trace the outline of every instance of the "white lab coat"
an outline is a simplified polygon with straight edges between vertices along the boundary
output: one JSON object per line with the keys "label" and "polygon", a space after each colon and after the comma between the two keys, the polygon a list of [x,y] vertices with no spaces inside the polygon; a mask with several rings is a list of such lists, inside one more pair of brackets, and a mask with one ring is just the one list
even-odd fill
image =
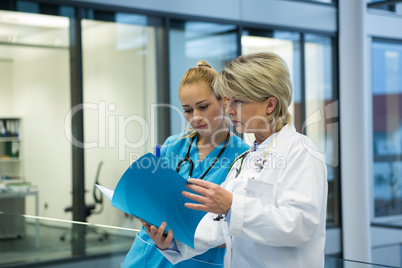
{"label": "white lab coat", "polygon": [[[202,220],[197,228],[195,236],[195,250],[176,240],[177,251],[168,249],[161,251],[173,264],[203,252],[208,249],[226,243],[225,267],[242,268],[246,267],[293,268],[324,268],[324,254],[326,219],[327,189],[326,165],[322,155],[307,137],[296,132],[294,126],[286,124],[274,139],[271,137],[258,146],[256,151],[250,152],[246,157],[243,163],[241,172],[236,179],[236,172],[240,165],[241,160],[236,161],[222,186],[233,193],[233,200],[229,214],[223,221],[213,221],[214,214],[208,213]],[[265,150],[272,140],[273,144],[266,157],[267,161],[261,171],[257,173],[256,159],[261,158]]]}

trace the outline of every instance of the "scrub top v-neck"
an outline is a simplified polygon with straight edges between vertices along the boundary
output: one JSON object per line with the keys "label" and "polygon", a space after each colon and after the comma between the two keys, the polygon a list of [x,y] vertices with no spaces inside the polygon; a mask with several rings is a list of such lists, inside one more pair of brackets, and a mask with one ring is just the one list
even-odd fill
{"label": "scrub top v-neck", "polygon": [[[123,263],[122,268],[133,267],[184,268],[188,267],[197,268],[217,268],[223,266],[223,258],[226,248],[217,248],[211,249],[200,255],[176,265],[171,264],[156,248],[153,242],[144,229],[142,228],[136,237],[134,242]],[[203,179],[220,185],[225,180],[230,166],[234,159],[250,148],[249,146],[237,136],[234,135],[230,137],[227,147],[214,165]],[[166,140],[161,149],[161,159],[166,162],[169,167],[175,170],[178,163],[181,159],[185,158],[191,138],[183,138],[184,133],[170,137]],[[199,153],[196,145],[198,140],[196,137],[191,146],[189,156],[194,163],[193,178],[198,178],[206,171],[212,162],[219,153],[224,143],[224,141],[219,145],[204,158],[202,162],[199,161]],[[187,179],[189,172],[189,164],[184,162],[179,171],[180,175]]]}

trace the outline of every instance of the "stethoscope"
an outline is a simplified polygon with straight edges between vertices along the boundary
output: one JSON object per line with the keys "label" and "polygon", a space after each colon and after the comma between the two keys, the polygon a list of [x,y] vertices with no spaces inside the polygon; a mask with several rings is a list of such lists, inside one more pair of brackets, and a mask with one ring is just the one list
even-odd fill
{"label": "stethoscope", "polygon": [[[194,164],[189,155],[192,144],[194,140],[197,135],[193,137],[192,137],[189,144],[187,152],[184,158],[178,162],[178,163],[176,167],[176,172],[179,172],[180,168],[182,163],[187,162],[188,162],[190,166],[189,173],[189,178],[193,177],[192,176],[194,165]],[[227,147],[228,143],[230,139],[230,133],[228,133],[225,143],[221,149],[218,155],[216,156],[214,160],[210,165],[207,170],[203,173],[199,179],[203,179],[206,175],[208,173],[219,158]]]}
{"label": "stethoscope", "polygon": [[[268,153],[275,141],[278,135],[276,135],[277,133],[273,134],[275,135],[273,139],[267,147],[263,154],[262,158],[258,158],[255,163],[255,169],[257,173],[260,173],[263,169],[267,160],[265,159]],[[247,151],[242,154],[234,160],[229,168],[229,173],[235,163],[239,160],[241,160],[240,165],[236,172],[235,178],[237,178],[241,172],[243,164],[244,161],[247,155],[252,151],[256,151],[257,147],[257,143],[255,141],[253,145],[248,151]]]}

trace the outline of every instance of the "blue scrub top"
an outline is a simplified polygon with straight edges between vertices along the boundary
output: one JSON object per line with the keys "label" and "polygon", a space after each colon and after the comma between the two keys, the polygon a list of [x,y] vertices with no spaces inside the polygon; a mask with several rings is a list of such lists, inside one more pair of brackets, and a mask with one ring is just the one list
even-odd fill
{"label": "blue scrub top", "polygon": [[[156,248],[151,238],[150,238],[143,227],[136,237],[132,246],[125,259],[122,267],[125,268],[150,267],[148,268],[187,267],[195,268],[200,267],[223,267],[223,263],[225,248],[214,248],[209,250],[203,254],[199,255],[175,265],[171,264]],[[236,157],[250,148],[242,139],[234,135],[231,136],[226,149],[203,179],[220,185],[225,180],[230,166]],[[179,134],[170,137],[166,140],[161,149],[161,158],[168,163],[171,168],[176,170],[177,163],[185,157],[191,138],[183,138],[183,134]],[[221,150],[225,142],[219,145],[200,162],[199,158],[198,149],[196,145],[198,137],[196,137],[191,147],[189,155],[194,164],[192,178],[198,178],[207,170]],[[181,167],[178,173],[187,179],[189,175],[189,166],[188,162],[184,162]]]}

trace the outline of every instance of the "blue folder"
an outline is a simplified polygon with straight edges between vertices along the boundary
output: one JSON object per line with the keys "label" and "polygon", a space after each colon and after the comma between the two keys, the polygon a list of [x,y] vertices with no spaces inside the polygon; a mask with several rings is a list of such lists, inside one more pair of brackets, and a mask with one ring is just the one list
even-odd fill
{"label": "blue folder", "polygon": [[164,221],[167,223],[166,232],[172,228],[174,238],[193,248],[194,248],[194,235],[198,224],[207,212],[188,209],[183,205],[187,202],[194,202],[183,196],[182,191],[191,191],[185,187],[187,180],[173,170],[164,162],[162,158],[158,158],[152,154],[148,153],[137,160],[126,170],[117,185],[112,198],[112,206],[113,206],[150,224],[158,227]]}

